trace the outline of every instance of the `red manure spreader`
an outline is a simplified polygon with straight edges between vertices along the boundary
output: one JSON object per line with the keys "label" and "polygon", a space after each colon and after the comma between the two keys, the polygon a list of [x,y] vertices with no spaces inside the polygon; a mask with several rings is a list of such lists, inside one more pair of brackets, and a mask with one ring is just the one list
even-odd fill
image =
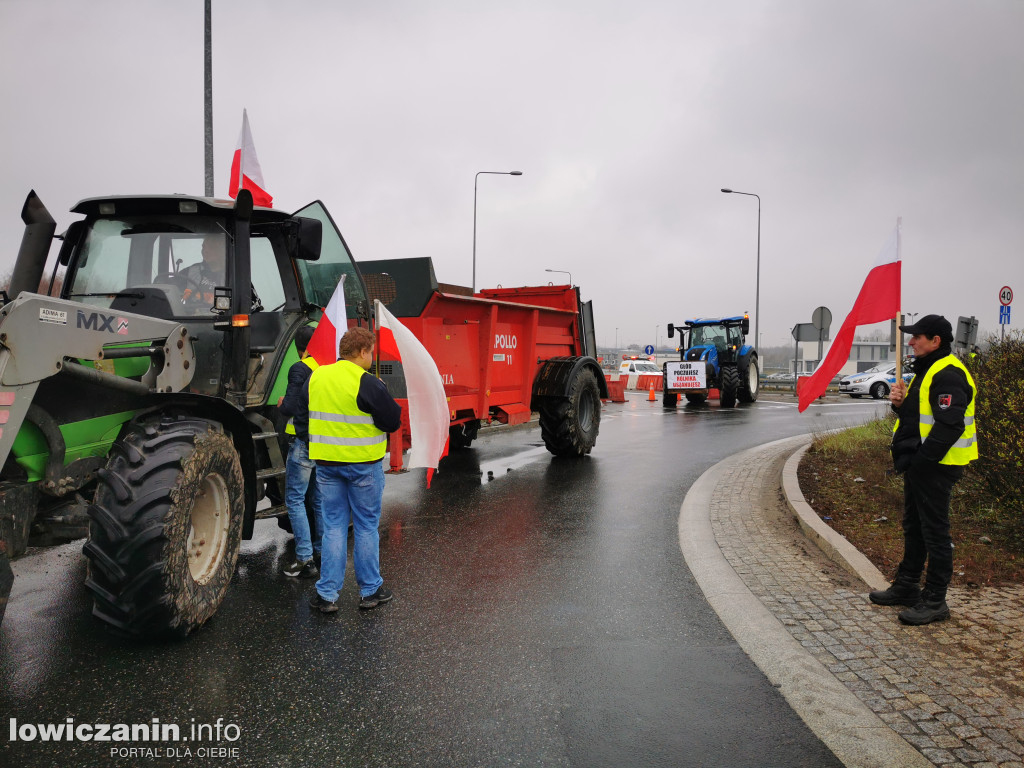
{"label": "red manure spreader", "polygon": [[[467,448],[476,437],[482,423],[522,424],[537,412],[544,442],[550,453],[560,456],[588,455],[597,441],[602,399],[608,397],[606,381],[594,354],[596,346],[591,302],[581,302],[577,288],[563,285],[486,289],[474,294],[467,288],[438,283],[429,257],[359,262],[359,268],[370,298],[379,299],[422,343],[437,364],[450,405],[450,449]],[[403,408],[403,435],[392,435],[391,469],[398,472],[402,465],[401,451],[410,448],[405,382],[400,361],[381,359],[379,374]]]}

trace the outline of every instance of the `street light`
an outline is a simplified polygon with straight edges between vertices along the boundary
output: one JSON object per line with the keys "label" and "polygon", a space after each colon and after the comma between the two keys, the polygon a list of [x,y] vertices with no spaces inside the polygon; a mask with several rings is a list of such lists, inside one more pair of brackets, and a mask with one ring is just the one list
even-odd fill
{"label": "street light", "polygon": [[755,310],[755,340],[759,341],[758,329],[760,316],[759,311],[759,283],[760,261],[760,234],[761,204],[760,197],[756,194],[737,191],[723,187],[720,192],[727,193],[731,193],[756,197],[758,200],[758,216],[757,239],[757,260],[756,277]]}
{"label": "street light", "polygon": [[572,282],[571,273],[567,271],[550,269],[545,269],[546,272],[553,273],[558,273],[567,274],[569,277],[569,283],[571,288]]}
{"label": "street light", "polygon": [[476,173],[474,180],[474,203],[473,226],[473,255],[472,278],[472,291],[475,295],[476,265],[476,230],[477,208],[477,183],[479,175],[484,174],[522,176],[522,171],[501,172],[487,171],[481,171]]}

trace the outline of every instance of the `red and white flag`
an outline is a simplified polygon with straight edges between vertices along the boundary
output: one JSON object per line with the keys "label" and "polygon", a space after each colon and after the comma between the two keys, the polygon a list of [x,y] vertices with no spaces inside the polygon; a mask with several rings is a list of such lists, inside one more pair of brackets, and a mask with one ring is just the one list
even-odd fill
{"label": "red and white flag", "polygon": [[248,122],[246,110],[243,109],[243,118],[241,130],[232,162],[229,186],[229,196],[234,200],[237,196],[239,189],[247,189],[252,193],[254,205],[264,207],[272,207],[273,198],[266,192],[261,169],[256,153]]}
{"label": "red and white flag", "polygon": [[318,365],[328,365],[338,361],[339,345],[341,338],[348,329],[347,313],[344,294],[344,287],[346,275],[342,274],[333,294],[310,339],[307,346],[307,353],[317,361]]}
{"label": "red and white flag", "polygon": [[450,414],[442,380],[435,361],[419,340],[387,310],[378,299],[375,303],[379,337],[378,348],[381,356],[401,360],[407,387],[410,427],[411,446],[408,467],[427,467],[427,488],[441,458],[447,454]]}
{"label": "red and white flag", "polygon": [[857,326],[878,323],[895,318],[899,315],[901,300],[901,270],[900,249],[901,225],[898,220],[897,225],[867,277],[850,312],[844,321],[828,352],[811,376],[801,381],[799,395],[799,411],[803,412],[813,401],[824,393],[832,379],[849,358]]}

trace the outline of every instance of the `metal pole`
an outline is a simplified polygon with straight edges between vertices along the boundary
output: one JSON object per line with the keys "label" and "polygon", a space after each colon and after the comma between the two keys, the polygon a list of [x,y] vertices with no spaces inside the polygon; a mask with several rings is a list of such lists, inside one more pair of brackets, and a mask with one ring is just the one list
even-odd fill
{"label": "metal pole", "polygon": [[501,172],[485,171],[476,172],[474,179],[474,202],[473,225],[473,252],[472,275],[472,291],[475,295],[476,279],[476,241],[477,219],[477,184],[479,175],[484,174],[522,176],[522,171]]}
{"label": "metal pole", "polygon": [[204,62],[204,117],[205,169],[205,196],[214,197],[213,147],[212,104],[212,0],[205,0],[205,27]]}
{"label": "metal pole", "polygon": [[755,328],[754,330],[755,342],[759,344],[760,340],[759,331],[759,321],[760,317],[759,308],[759,285],[760,263],[760,240],[761,218],[761,201],[758,194],[742,192],[726,188],[722,188],[720,192],[750,196],[754,196],[758,201],[757,247],[756,274],[755,301]]}

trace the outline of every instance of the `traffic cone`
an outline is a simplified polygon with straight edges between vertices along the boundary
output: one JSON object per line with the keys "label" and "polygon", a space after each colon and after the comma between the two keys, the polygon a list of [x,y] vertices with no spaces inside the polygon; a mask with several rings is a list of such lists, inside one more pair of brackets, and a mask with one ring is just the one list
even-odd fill
{"label": "traffic cone", "polygon": [[650,386],[648,400],[650,402],[656,401],[655,386],[653,381]]}

